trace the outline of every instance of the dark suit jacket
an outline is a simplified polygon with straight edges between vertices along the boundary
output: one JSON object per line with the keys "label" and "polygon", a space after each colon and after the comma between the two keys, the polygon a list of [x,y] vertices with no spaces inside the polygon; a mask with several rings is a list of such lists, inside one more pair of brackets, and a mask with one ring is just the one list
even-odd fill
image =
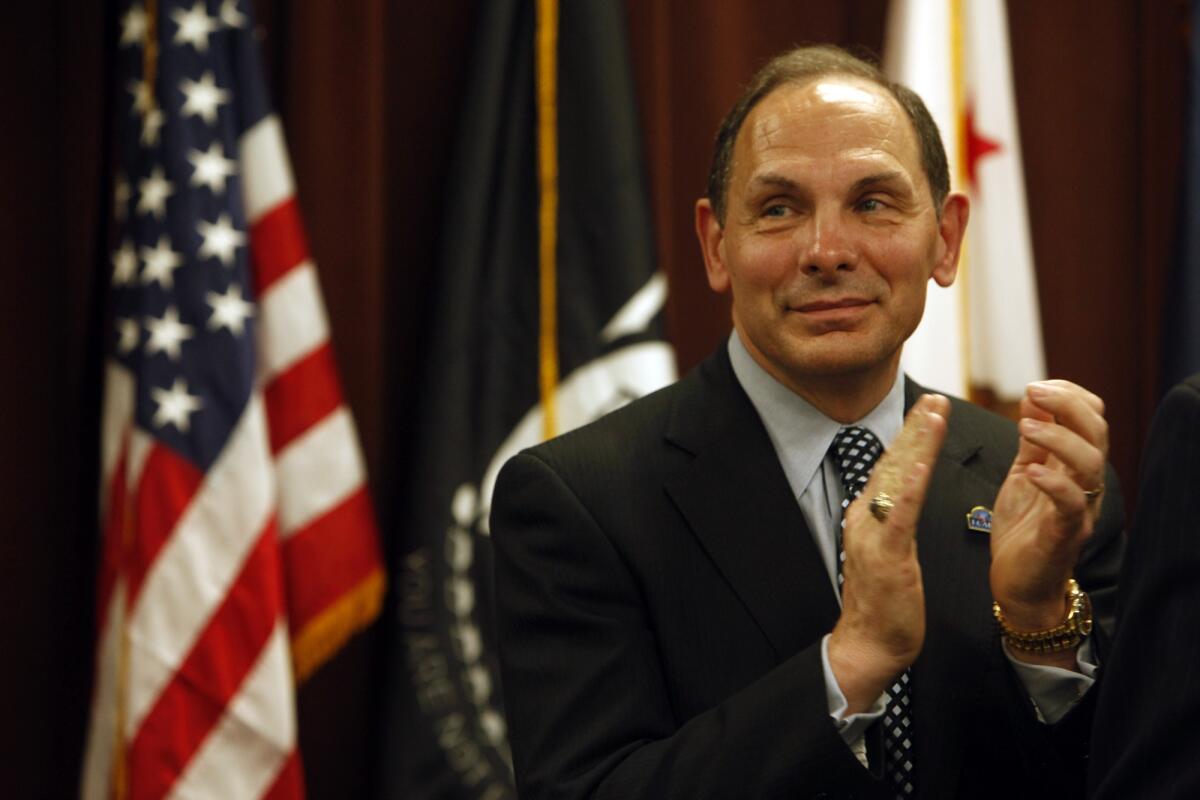
{"label": "dark suit jacket", "polygon": [[[840,614],[830,581],[760,419],[737,382],[724,348],[681,382],[510,460],[498,479],[492,515],[501,674],[518,787],[523,798],[645,798],[878,797],[883,787],[861,767],[835,729],[827,708],[819,645]],[[928,622],[925,648],[913,669],[917,767],[922,798],[1036,796],[1041,786],[1081,793],[1090,703],[1086,700],[1053,729],[1041,725],[1000,648],[990,610],[988,537],[966,530],[965,515],[975,504],[990,506],[1016,451],[1012,423],[957,400],[918,531]],[[1112,477],[1104,520],[1077,573],[1101,615],[1109,612],[1119,557],[1120,495]],[[920,390],[910,383],[906,400],[910,406]]]}
{"label": "dark suit jacket", "polygon": [[1094,747],[1090,783],[1096,798],[1200,798],[1200,736],[1195,729],[1200,716],[1200,389],[1200,374],[1173,388],[1156,414],[1142,462],[1139,504],[1131,530],[1128,555],[1122,569],[1117,633],[1101,683],[1093,737]]}

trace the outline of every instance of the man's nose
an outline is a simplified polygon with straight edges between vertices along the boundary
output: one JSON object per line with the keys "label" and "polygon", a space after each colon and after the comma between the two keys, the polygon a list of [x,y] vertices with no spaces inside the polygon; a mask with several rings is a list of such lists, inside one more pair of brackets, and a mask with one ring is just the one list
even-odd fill
{"label": "man's nose", "polygon": [[833,211],[815,213],[808,227],[806,245],[801,249],[802,269],[808,274],[833,274],[837,272],[853,270],[856,263],[850,232],[840,213]]}

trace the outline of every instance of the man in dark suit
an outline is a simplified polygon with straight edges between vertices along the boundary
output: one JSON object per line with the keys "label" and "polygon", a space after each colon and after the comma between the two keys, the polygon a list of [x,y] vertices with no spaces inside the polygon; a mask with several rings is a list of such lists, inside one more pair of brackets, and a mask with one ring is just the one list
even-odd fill
{"label": "man in dark suit", "polygon": [[[1120,501],[1111,475],[1104,495],[1107,430],[1099,398],[1065,381],[1033,384],[1023,402],[1020,440],[1011,423],[956,400],[925,394],[899,372],[900,349],[921,318],[927,282],[952,283],[968,214],[967,198],[949,193],[945,153],[920,98],[883,78],[876,69],[834,48],[802,48],[775,59],[754,79],[719,131],[707,197],[697,203],[696,224],[711,286],[732,294],[734,331],[726,345],[683,381],[586,427],[514,457],[499,475],[492,513],[501,668],[517,782],[523,797],[993,797],[1050,792],[1066,797],[1081,792],[1091,708],[1089,673],[1099,659],[1087,596],[1067,580],[1074,574],[1103,619],[1109,608],[1119,553]],[[993,597],[1003,618],[1004,645],[993,620]]]}
{"label": "man in dark suit", "polygon": [[1200,561],[1200,373],[1174,387],[1157,411],[1143,456],[1139,506],[1131,528],[1129,548],[1122,570],[1117,633],[1104,669],[1096,713],[1090,781],[1096,800],[1136,797],[1164,800],[1200,797],[1200,765],[1194,725],[1200,714]]}

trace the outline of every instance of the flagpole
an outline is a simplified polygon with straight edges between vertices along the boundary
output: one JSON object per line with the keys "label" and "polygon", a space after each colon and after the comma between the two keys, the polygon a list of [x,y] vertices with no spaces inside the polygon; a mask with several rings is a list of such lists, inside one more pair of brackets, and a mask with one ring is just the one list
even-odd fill
{"label": "flagpole", "polygon": [[[122,608],[119,617],[121,632],[118,649],[116,700],[113,757],[113,800],[124,800],[128,795],[128,766],[124,735],[126,720],[129,675],[130,621],[127,608]],[[150,114],[157,105],[156,87],[158,52],[157,34],[158,8],[157,0],[145,0],[145,28],[143,34],[143,85],[150,104],[145,113]],[[133,558],[133,541],[136,523],[136,506],[133,500],[133,487],[128,482],[122,500],[126,508],[123,514],[121,558],[117,568],[117,581],[128,576],[127,569]],[[132,428],[125,432],[125,453],[129,453]],[[127,598],[122,596],[122,606]]]}
{"label": "flagpole", "polygon": [[540,324],[539,345],[539,379],[541,403],[543,414],[543,439],[549,439],[557,433],[557,418],[555,396],[558,383],[556,250],[557,244],[558,181],[557,126],[557,84],[558,0],[538,0],[536,32],[536,85],[538,128]]}
{"label": "flagpole", "polygon": [[[118,650],[117,678],[113,762],[113,796],[115,800],[124,800],[128,795],[128,768],[124,736],[128,695],[130,634],[128,609],[122,609],[120,616],[121,632]],[[150,114],[157,104],[156,93],[157,62],[158,58],[157,27],[158,15],[157,0],[145,0],[145,29],[143,35],[143,86],[150,103],[145,113]],[[123,515],[121,561],[117,568],[118,581],[132,559],[136,509],[131,485],[127,487],[123,500],[126,508]],[[131,431],[127,431],[125,451],[129,452]]]}
{"label": "flagpole", "polygon": [[[120,613],[121,634],[118,650],[117,681],[113,759],[113,787],[115,800],[124,800],[127,796],[128,781],[124,734],[128,688],[129,647],[130,639],[128,616],[123,608]],[[131,548],[131,534],[132,524],[126,526],[124,562],[128,560],[128,553]],[[133,504],[130,499],[127,503],[127,513],[131,512]]]}
{"label": "flagpole", "polygon": [[[128,769],[124,736],[127,706],[130,638],[130,623],[127,604],[128,595],[123,592],[118,598],[120,607],[116,621],[121,627],[117,658],[116,691],[114,721],[114,740],[112,774],[114,800],[124,800],[128,795]],[[119,561],[115,569],[117,582],[128,578],[127,569],[133,558],[133,541],[136,522],[136,507],[133,488],[128,481],[128,470],[122,500],[124,507],[122,515],[121,547],[119,551]],[[132,433],[132,428],[128,428],[124,435],[125,466],[127,471]]]}
{"label": "flagpole", "polygon": [[[963,41],[963,0],[948,0],[950,15],[952,101],[956,123],[954,127],[955,144],[954,189],[965,191],[967,186],[967,130]],[[970,290],[969,251],[966,232],[960,245],[958,273],[959,289],[958,295],[960,314],[960,356],[963,372],[963,388],[967,399],[973,399],[976,392],[972,379],[971,359]]]}
{"label": "flagpole", "polygon": [[146,24],[143,39],[143,79],[152,104],[156,105],[155,81],[156,80],[158,51],[157,36],[157,0],[145,0],[145,12]]}

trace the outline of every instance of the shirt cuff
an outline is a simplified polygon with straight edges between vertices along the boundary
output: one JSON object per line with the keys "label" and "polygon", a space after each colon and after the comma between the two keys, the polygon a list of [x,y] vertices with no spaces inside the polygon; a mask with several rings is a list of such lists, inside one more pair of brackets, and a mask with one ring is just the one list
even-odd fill
{"label": "shirt cuff", "polygon": [[1004,653],[1016,671],[1034,705],[1039,720],[1052,725],[1060,721],[1094,684],[1097,666],[1090,638],[1084,641],[1077,651],[1076,660],[1079,672],[1072,671],[1057,667],[1030,664],[1020,661],[1013,657],[1006,642],[1002,641]]}
{"label": "shirt cuff", "polygon": [[847,716],[848,702],[834,677],[828,656],[828,644],[831,634],[826,634],[821,643],[821,656],[827,700],[830,715],[838,732],[862,765],[867,769],[868,765],[864,733],[871,724],[882,716],[886,708],[887,693],[883,693],[867,711]]}

